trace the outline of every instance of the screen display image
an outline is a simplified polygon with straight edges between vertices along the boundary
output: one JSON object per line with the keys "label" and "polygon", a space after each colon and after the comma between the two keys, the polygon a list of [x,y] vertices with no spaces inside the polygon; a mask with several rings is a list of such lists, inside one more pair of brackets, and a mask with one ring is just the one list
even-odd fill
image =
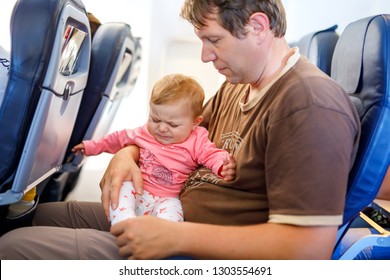
{"label": "screen display image", "polygon": [[82,45],[87,35],[88,34],[73,26],[68,25],[64,35],[64,41],[63,46],[61,52],[61,57],[60,66],[59,70],[61,74],[66,75],[70,75],[74,73],[76,64],[80,51]]}

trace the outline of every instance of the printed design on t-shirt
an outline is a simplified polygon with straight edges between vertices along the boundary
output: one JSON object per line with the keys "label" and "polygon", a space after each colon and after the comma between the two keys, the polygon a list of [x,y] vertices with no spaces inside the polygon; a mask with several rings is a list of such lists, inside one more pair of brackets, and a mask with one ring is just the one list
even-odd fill
{"label": "printed design on t-shirt", "polygon": [[[202,185],[206,182],[217,185],[221,179],[216,175],[209,169],[205,167],[201,167],[192,173],[183,185],[183,190],[186,190],[196,188]],[[243,140],[238,132],[233,131],[226,133],[222,134],[221,139],[222,144],[220,148],[224,149],[228,151],[234,155],[238,155],[237,154],[243,142]]]}
{"label": "printed design on t-shirt", "polygon": [[236,155],[243,142],[243,140],[240,135],[239,132],[235,131],[230,131],[232,132],[225,133],[221,135],[221,141],[222,145],[220,148],[224,149],[228,151],[234,155]]}
{"label": "printed design on t-shirt", "polygon": [[143,159],[143,166],[144,168],[143,172],[145,172],[148,176],[149,180],[160,185],[172,185],[173,181],[173,176],[172,171],[167,168],[159,163],[154,155],[150,151],[145,149],[141,149],[140,154],[140,155]]}
{"label": "printed design on t-shirt", "polygon": [[0,63],[3,67],[7,69],[7,71],[9,71],[10,65],[10,61],[6,58],[0,57]]}
{"label": "printed design on t-shirt", "polygon": [[189,178],[184,182],[183,187],[184,190],[195,188],[203,184],[203,182],[208,182],[214,184],[218,184],[218,183],[221,179],[216,175],[209,169],[205,167],[201,167],[191,174]]}

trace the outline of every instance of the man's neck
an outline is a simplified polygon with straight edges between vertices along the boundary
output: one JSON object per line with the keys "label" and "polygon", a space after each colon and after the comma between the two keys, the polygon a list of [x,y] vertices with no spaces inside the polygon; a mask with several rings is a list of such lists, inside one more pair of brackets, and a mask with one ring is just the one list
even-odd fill
{"label": "man's neck", "polygon": [[258,93],[278,76],[285,67],[289,58],[294,54],[294,49],[290,48],[284,38],[275,38],[272,43],[271,50],[266,68],[259,80],[258,83],[250,85],[250,90],[249,94],[246,99],[246,103],[247,102],[254,98]]}

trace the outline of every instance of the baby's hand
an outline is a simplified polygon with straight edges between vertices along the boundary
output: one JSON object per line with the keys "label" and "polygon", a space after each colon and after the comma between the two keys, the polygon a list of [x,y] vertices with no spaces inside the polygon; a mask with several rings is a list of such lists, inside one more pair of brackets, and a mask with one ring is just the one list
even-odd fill
{"label": "baby's hand", "polygon": [[224,160],[222,168],[221,175],[224,179],[224,180],[229,181],[233,180],[235,178],[236,168],[236,163],[235,159],[232,154],[228,154],[230,155],[225,159]]}
{"label": "baby's hand", "polygon": [[80,151],[83,155],[84,153],[84,144],[82,143],[79,144],[73,147],[71,151],[75,153],[77,155],[78,155]]}

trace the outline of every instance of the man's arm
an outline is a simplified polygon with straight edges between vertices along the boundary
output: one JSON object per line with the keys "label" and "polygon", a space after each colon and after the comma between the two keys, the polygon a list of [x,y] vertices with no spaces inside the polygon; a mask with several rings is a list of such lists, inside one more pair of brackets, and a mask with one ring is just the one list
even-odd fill
{"label": "man's arm", "polygon": [[386,174],[379,191],[377,197],[379,199],[381,199],[390,200],[390,167],[389,167]]}
{"label": "man's arm", "polygon": [[114,156],[111,160],[100,182],[100,187],[102,192],[101,199],[106,216],[109,217],[109,210],[110,202],[113,209],[116,209],[118,202],[119,191],[123,181],[132,181],[135,189],[137,193],[142,194],[142,186],[143,184],[141,172],[137,164],[139,157],[139,147],[132,145],[121,149]]}
{"label": "man's arm", "polygon": [[175,223],[149,216],[142,216],[116,224],[111,229],[111,233],[115,235],[120,254],[131,259],[161,259],[170,256],[190,256],[201,259],[330,259],[335,243],[337,231],[337,226],[306,227],[268,223],[248,226],[223,226],[185,222],[181,223]]}
{"label": "man's arm", "polygon": [[182,251],[185,256],[187,252],[192,256],[209,259],[209,258],[218,259],[222,258],[237,259],[330,259],[336,239],[337,227],[307,227],[269,223],[249,226],[243,226],[227,227],[211,225],[185,223],[183,227],[181,237],[179,240],[178,252]]}

